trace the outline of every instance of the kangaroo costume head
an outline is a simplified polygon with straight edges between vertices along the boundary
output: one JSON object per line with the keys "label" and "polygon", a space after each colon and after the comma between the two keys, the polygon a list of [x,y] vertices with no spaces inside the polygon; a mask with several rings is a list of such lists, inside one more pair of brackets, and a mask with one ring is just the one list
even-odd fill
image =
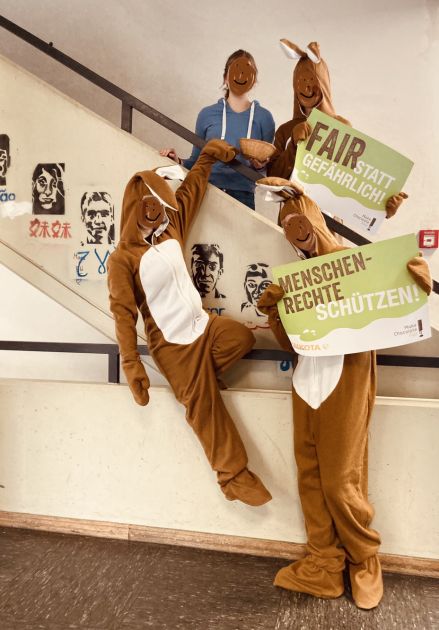
{"label": "kangaroo costume head", "polygon": [[282,49],[289,58],[297,61],[293,74],[293,80],[294,106],[293,119],[307,117],[314,107],[329,115],[335,116],[335,111],[332,103],[329,72],[325,62],[320,55],[320,48],[318,42],[311,42],[304,51],[295,44],[286,39],[281,39],[280,44]]}
{"label": "kangaroo costume head", "polygon": [[[285,199],[279,214],[279,224],[283,229],[286,237],[293,247],[300,251],[308,257],[318,256],[338,251],[345,248],[341,246],[327,226],[320,208],[311,198],[304,194],[303,190],[296,182],[276,177],[268,177],[258,180],[257,187],[269,191],[273,201]],[[277,200],[272,194],[276,192]]]}
{"label": "kangaroo costume head", "polygon": [[159,237],[166,229],[169,223],[168,211],[178,212],[178,206],[175,194],[164,178],[175,179],[184,179],[184,174],[180,167],[162,167],[151,171],[144,171],[137,173],[131,178],[126,187],[123,202],[121,220],[121,241],[127,244],[145,244],[145,236],[149,240]]}

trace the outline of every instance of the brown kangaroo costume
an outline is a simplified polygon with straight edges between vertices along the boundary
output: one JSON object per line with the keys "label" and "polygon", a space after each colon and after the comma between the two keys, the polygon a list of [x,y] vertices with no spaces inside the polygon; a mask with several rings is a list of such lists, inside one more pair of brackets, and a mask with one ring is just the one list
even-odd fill
{"label": "brown kangaroo costume", "polygon": [[247,455],[239,434],[223,402],[216,376],[231,366],[252,348],[254,336],[245,326],[230,319],[207,314],[202,308],[201,299],[190,279],[183,256],[182,247],[192,221],[203,199],[212,165],[219,159],[226,162],[234,158],[237,150],[224,141],[212,140],[205,145],[197,162],[175,194],[162,178],[152,170],[136,173],[128,183],[124,195],[121,222],[121,238],[116,250],[109,258],[108,271],[111,310],[114,315],[123,368],[136,402],[141,405],[147,405],[149,381],[137,350],[136,322],[139,309],[144,322],[150,354],[170,384],[177,398],[186,408],[186,417],[201,443],[225,496],[230,500],[238,499],[250,505],[261,505],[272,498],[257,476],[247,469]]}
{"label": "brown kangaroo costume", "polygon": [[[336,115],[332,100],[329,71],[326,63],[320,55],[320,48],[317,42],[310,43],[304,52],[298,46],[286,39],[281,39],[280,43],[283,50],[288,57],[297,61],[293,74],[293,97],[294,103],[293,118],[280,126],[275,133],[274,144],[277,150],[267,167],[267,175],[289,179],[293,172],[296,156],[297,142],[306,140],[312,131],[307,119],[312,110],[316,109],[346,124],[351,125],[349,121],[340,116]],[[402,192],[387,199],[386,208],[387,219],[394,215],[407,195]]]}
{"label": "brown kangaroo costume", "polygon": [[[306,557],[278,571],[274,584],[288,589],[308,593],[319,597],[336,598],[344,592],[343,571],[347,558],[354,601],[359,608],[372,608],[380,602],[383,590],[380,565],[377,555],[380,539],[378,533],[369,527],[374,511],[367,498],[368,472],[368,427],[376,393],[376,361],[374,352],[364,352],[338,357],[299,357],[293,378],[293,391],[294,449],[298,473],[298,484],[308,540]],[[287,238],[302,257],[317,256],[345,249],[339,245],[327,227],[320,209],[310,198],[296,190],[293,183],[285,181],[285,186],[296,191],[297,196],[285,203],[279,215]],[[280,320],[277,304],[284,294],[282,288],[274,284],[266,289],[258,304],[259,309],[268,315],[270,327],[283,348],[292,352],[292,346]],[[408,269],[424,291],[431,292],[431,283],[428,267],[422,258],[417,257],[408,262]],[[332,384],[320,398],[318,391],[327,380]],[[273,177],[260,182],[280,184]]]}

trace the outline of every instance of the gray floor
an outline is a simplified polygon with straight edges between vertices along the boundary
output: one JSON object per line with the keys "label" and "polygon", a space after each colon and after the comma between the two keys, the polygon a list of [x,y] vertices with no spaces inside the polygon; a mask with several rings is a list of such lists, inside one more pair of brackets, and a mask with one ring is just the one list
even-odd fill
{"label": "gray floor", "polygon": [[148,628],[155,630],[378,630],[439,630],[439,580],[392,575],[385,575],[385,596],[379,608],[368,612],[358,610],[351,601],[348,592],[338,600],[326,601],[272,587],[272,579],[277,569],[286,564],[283,560],[270,559],[168,546],[125,542],[0,528],[0,630],[63,629],[118,630]]}

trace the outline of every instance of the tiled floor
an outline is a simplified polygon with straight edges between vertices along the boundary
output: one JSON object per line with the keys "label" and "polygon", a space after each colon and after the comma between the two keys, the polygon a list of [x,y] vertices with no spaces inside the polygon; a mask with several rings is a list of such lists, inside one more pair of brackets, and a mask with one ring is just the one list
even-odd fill
{"label": "tiled floor", "polygon": [[358,610],[347,595],[331,601],[317,599],[304,595],[287,592],[272,586],[273,575],[286,561],[176,547],[52,534],[0,528],[0,630],[43,630],[85,629],[124,630],[146,628],[157,630],[280,630],[439,630],[439,581],[431,579],[385,575],[385,598],[377,609],[368,612]]}

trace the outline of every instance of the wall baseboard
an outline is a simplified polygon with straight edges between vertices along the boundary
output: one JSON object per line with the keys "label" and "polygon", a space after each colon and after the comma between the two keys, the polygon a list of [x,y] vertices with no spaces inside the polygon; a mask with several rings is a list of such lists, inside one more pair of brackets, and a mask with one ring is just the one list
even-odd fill
{"label": "wall baseboard", "polygon": [[[21,513],[4,511],[0,511],[0,527],[8,527],[74,535],[79,535],[191,547],[231,553],[237,553],[294,560],[304,555],[306,545],[295,543],[200,532],[100,521]],[[387,572],[428,577],[439,578],[439,559],[422,558],[387,554],[379,554],[383,570]]]}

